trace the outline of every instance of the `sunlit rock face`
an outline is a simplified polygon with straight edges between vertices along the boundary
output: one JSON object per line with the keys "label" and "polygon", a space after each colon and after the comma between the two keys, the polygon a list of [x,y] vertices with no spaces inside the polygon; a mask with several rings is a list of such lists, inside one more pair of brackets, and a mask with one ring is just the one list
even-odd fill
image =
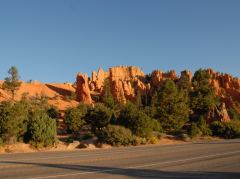
{"label": "sunlit rock face", "polygon": [[76,90],[77,100],[80,102],[82,102],[86,104],[92,104],[93,101],[92,100],[90,92],[89,84],[88,80],[88,76],[85,74],[78,73],[77,76],[76,82],[77,86]]}
{"label": "sunlit rock face", "polygon": [[[193,76],[192,72],[188,70],[183,70],[179,77],[174,70],[169,71],[165,72],[158,70],[154,70],[150,75],[145,75],[141,68],[134,66],[118,66],[109,68],[106,72],[103,68],[99,68],[97,72],[93,70],[91,80],[87,76],[80,73],[77,76],[77,89],[76,87],[77,100],[85,103],[90,104],[94,103],[91,96],[92,94],[97,95],[101,98],[104,93],[103,91],[104,89],[105,80],[107,80],[112,92],[114,98],[116,102],[122,103],[126,103],[126,101],[134,101],[139,91],[143,94],[151,95],[151,92],[159,88],[165,80],[170,79],[176,82],[183,77],[189,79],[190,82]],[[223,74],[218,72],[214,72],[211,68],[207,70],[210,75],[210,84],[215,88],[216,94],[220,97],[221,101],[225,103],[227,109],[228,108],[233,107],[236,102],[240,102],[240,78],[235,78],[228,74]]]}

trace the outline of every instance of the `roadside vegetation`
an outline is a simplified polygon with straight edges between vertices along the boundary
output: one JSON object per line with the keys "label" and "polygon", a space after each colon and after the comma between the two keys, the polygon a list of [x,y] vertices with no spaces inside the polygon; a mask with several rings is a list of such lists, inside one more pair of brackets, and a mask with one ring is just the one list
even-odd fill
{"label": "roadside vegetation", "polygon": [[[37,148],[53,146],[58,142],[57,133],[58,120],[63,117],[65,124],[65,130],[73,140],[83,140],[91,138],[95,136],[100,143],[106,143],[115,146],[137,145],[150,143],[155,144],[160,137],[164,134],[168,134],[176,136],[188,136],[192,138],[202,136],[217,136],[225,138],[233,138],[240,137],[240,115],[233,109],[229,109],[229,114],[232,121],[224,123],[219,121],[208,122],[206,117],[209,110],[219,105],[219,101],[209,81],[210,77],[206,70],[197,70],[191,82],[188,78],[182,78],[178,81],[166,80],[157,88],[151,91],[152,95],[136,93],[138,94],[135,102],[128,102],[125,104],[119,104],[115,102],[111,92],[111,86],[107,80],[104,84],[104,95],[99,101],[92,106],[85,105],[80,103],[76,108],[70,108],[61,115],[58,109],[49,105],[45,97],[28,98],[25,94],[20,101],[15,101],[14,96],[15,92],[21,84],[16,66],[12,67],[9,71],[10,76],[6,78],[2,87],[9,90],[12,95],[12,100],[6,101],[0,103],[0,146],[6,144],[13,144],[17,142],[23,142],[28,143]],[[81,131],[85,131],[82,135]]]}

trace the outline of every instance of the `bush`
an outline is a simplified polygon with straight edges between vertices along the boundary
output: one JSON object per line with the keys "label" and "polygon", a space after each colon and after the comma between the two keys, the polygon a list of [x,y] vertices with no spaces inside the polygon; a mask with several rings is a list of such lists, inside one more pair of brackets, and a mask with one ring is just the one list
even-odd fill
{"label": "bush", "polygon": [[188,128],[188,133],[191,138],[198,136],[202,134],[200,129],[198,127],[196,123],[192,123],[189,129]]}
{"label": "bush", "polygon": [[87,122],[91,125],[91,130],[92,128],[93,133],[97,134],[98,131],[102,130],[102,128],[106,127],[110,122],[112,115],[112,111],[108,108],[102,104],[100,103],[98,103],[88,111],[86,118],[87,118]]}
{"label": "bush", "polygon": [[132,144],[136,146],[140,145],[144,145],[147,144],[147,139],[145,138],[140,137],[136,136],[133,136],[133,140]]}
{"label": "bush", "polygon": [[89,132],[90,133],[86,133],[82,138],[82,140],[86,140],[90,139],[94,137],[94,134],[93,134]]}
{"label": "bush", "polygon": [[132,144],[133,140],[133,136],[131,131],[128,129],[122,126],[113,125],[109,125],[106,127],[96,135],[98,136],[100,142],[102,142],[110,144],[114,146],[117,146],[124,145],[124,146]]}
{"label": "bush", "polygon": [[212,134],[212,132],[209,126],[206,122],[206,120],[205,120],[203,115],[200,115],[197,119],[197,121],[196,122],[192,122],[192,123],[188,129],[188,133],[191,138],[198,136],[211,136]]}
{"label": "bush", "polygon": [[134,104],[130,103],[127,103],[123,108],[120,113],[118,121],[118,124],[122,125],[130,129],[134,135],[136,135],[140,137],[146,137],[150,136],[153,131],[154,130],[161,131],[161,127],[158,121],[152,119],[144,113],[137,108]]}
{"label": "bush", "polygon": [[28,137],[32,145],[38,148],[42,147],[53,146],[56,141],[56,120],[49,117],[46,111],[42,110],[35,110],[31,115],[30,122],[28,128]]}
{"label": "bush", "polygon": [[240,115],[235,108],[230,108],[229,110],[228,108],[228,113],[231,120],[240,120]]}
{"label": "bush", "polygon": [[64,120],[68,131],[71,132],[77,132],[82,128],[86,121],[85,120],[86,115],[88,111],[88,106],[84,105],[85,104],[81,104],[76,108],[72,108],[67,110],[65,114]]}
{"label": "bush", "polygon": [[160,126],[160,122],[154,119],[152,119],[152,127],[153,131],[154,131],[158,132],[163,133],[163,129],[161,125]]}
{"label": "bush", "polygon": [[56,107],[52,106],[47,110],[48,117],[49,116],[51,118],[56,119],[60,118],[60,113],[58,109]]}
{"label": "bush", "polygon": [[[135,122],[135,125],[132,126],[132,129],[133,133],[137,135],[138,136],[142,137],[146,137],[150,136],[153,131],[154,126],[155,127],[153,123],[154,123],[153,119],[152,119],[143,113],[139,113],[139,115]],[[158,126],[157,127],[158,129]]]}
{"label": "bush", "polygon": [[0,147],[4,145],[4,143],[2,138],[0,138]]}
{"label": "bush", "polygon": [[219,136],[229,139],[233,138],[237,138],[240,137],[240,122],[238,121],[233,121],[224,123],[222,122],[216,121],[211,124],[211,128],[213,135],[218,136]]}
{"label": "bush", "polygon": [[148,138],[149,143],[152,144],[157,144],[158,142],[158,138],[156,136],[152,136]]}
{"label": "bush", "polygon": [[198,123],[197,121],[197,126],[201,132],[202,135],[208,136],[212,135],[212,132],[209,126],[206,122],[206,121],[202,115],[199,117]]}
{"label": "bush", "polygon": [[11,144],[14,143],[20,139],[22,139],[27,130],[28,116],[28,109],[26,105],[25,107],[25,104],[21,102],[16,102],[18,103],[13,104],[10,102],[2,102],[0,106],[0,137],[6,142]]}

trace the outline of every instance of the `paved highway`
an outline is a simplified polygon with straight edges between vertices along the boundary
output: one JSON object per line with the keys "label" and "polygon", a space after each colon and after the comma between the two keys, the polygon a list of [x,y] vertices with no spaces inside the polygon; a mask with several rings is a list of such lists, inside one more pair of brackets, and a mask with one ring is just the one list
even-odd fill
{"label": "paved highway", "polygon": [[215,142],[207,142],[186,144],[162,146],[160,145],[156,145],[133,147],[128,147],[94,150],[89,151],[83,150],[77,150],[69,152],[48,152],[21,154],[6,154],[0,155],[0,179],[7,178],[30,178],[34,179],[49,178],[105,178],[190,178],[215,178],[217,179],[222,178],[226,179],[231,178],[240,178],[240,139],[235,140],[227,140]]}

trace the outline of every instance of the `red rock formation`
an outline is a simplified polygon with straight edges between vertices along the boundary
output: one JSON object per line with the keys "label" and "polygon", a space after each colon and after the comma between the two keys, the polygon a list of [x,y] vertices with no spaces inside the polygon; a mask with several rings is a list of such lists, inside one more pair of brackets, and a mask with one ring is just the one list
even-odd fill
{"label": "red rock formation", "polygon": [[150,84],[149,83],[145,85],[142,81],[138,79],[136,82],[137,91],[138,90],[143,91],[150,90]]}
{"label": "red rock formation", "polygon": [[154,70],[152,73],[151,78],[152,76],[152,83],[153,85],[158,87],[161,83],[163,81],[167,79],[176,80],[178,78],[176,74],[176,71],[172,70],[168,72],[165,73],[159,70]]}
{"label": "red rock formation", "polygon": [[96,82],[97,80],[97,75],[96,71],[92,71],[92,82]]}
{"label": "red rock formation", "polygon": [[98,72],[97,74],[94,70],[92,73],[92,79],[90,83],[91,85],[91,90],[94,89],[93,91],[96,90],[100,92],[104,89],[103,88],[105,78],[105,74],[102,68],[99,68]]}
{"label": "red rock formation", "polygon": [[152,76],[152,84],[155,86],[159,86],[160,83],[163,79],[163,72],[158,70],[154,70],[152,73],[151,78]]}
{"label": "red rock formation", "polygon": [[215,72],[211,69],[208,69],[208,71],[211,77],[211,82],[212,86],[216,89],[216,93],[222,100],[226,102],[227,108],[231,107],[234,105],[234,101],[240,102],[240,79],[238,78],[233,78],[231,75],[227,74],[221,74],[217,72]]}
{"label": "red rock formation", "polygon": [[82,102],[86,104],[92,104],[92,99],[90,93],[89,85],[88,80],[88,76],[86,74],[84,75],[80,73],[78,73],[77,78],[77,90],[76,88],[77,100],[80,102]]}
{"label": "red rock formation", "polygon": [[100,92],[103,88],[105,77],[105,73],[103,69],[101,68],[99,68],[97,76],[96,84],[96,88],[100,90]]}
{"label": "red rock formation", "polygon": [[135,92],[134,89],[131,84],[130,81],[124,81],[123,83],[123,87],[124,95],[127,100],[133,100],[135,96]]}
{"label": "red rock formation", "polygon": [[131,80],[139,78],[137,77],[142,77],[144,76],[144,72],[138,67],[130,66],[119,66],[115,67],[109,68],[109,77],[112,81],[117,80]]}
{"label": "red rock formation", "polygon": [[[140,68],[136,67],[120,66],[110,68],[107,72],[104,72],[102,68],[99,68],[98,72],[92,72],[92,76],[91,81],[88,82],[87,76],[82,75],[78,75],[77,90],[78,101],[82,101],[89,104],[93,102],[90,94],[100,95],[103,94],[104,79],[108,79],[112,89],[113,95],[116,101],[125,103],[128,100],[134,100],[137,91],[145,92],[149,92],[156,87],[159,88],[163,81],[167,79],[176,80],[184,76],[190,80],[192,79],[192,75],[191,71],[187,70],[181,72],[181,76],[179,78],[174,70],[165,73],[161,71],[157,70],[153,71],[150,79],[145,77],[144,73]],[[240,79],[234,78],[230,75],[226,74],[222,74],[215,72],[211,69],[207,69],[211,77],[210,81],[212,86],[216,89],[216,93],[221,99],[226,104],[227,108],[232,107],[236,102],[240,102]]]}
{"label": "red rock formation", "polygon": [[208,114],[207,115],[207,122],[210,123],[214,121],[228,122],[230,121],[230,117],[229,116],[226,108],[225,103],[223,103],[219,106],[215,106],[213,109],[209,110]]}
{"label": "red rock formation", "polygon": [[187,70],[185,70],[181,72],[181,77],[179,78],[186,77],[190,80],[188,81],[191,81],[192,77],[193,76],[191,71]]}
{"label": "red rock formation", "polygon": [[163,78],[165,79],[169,79],[174,80],[178,78],[176,74],[176,71],[174,70],[172,70],[166,73],[163,73]]}
{"label": "red rock formation", "polygon": [[123,84],[122,81],[118,80],[113,80],[115,81],[111,81],[111,85],[112,91],[113,96],[116,100],[117,101],[120,103],[126,103],[126,98],[124,94]]}

